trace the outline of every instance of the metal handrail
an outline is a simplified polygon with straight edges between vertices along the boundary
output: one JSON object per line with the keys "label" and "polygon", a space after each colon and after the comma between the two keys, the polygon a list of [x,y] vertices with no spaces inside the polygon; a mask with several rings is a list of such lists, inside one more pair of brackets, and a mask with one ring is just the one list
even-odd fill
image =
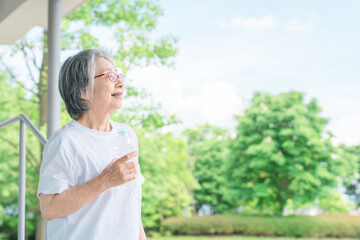
{"label": "metal handrail", "polygon": [[0,123],[0,129],[4,128],[20,120],[19,147],[19,196],[18,203],[19,207],[18,224],[18,240],[25,240],[25,193],[26,171],[26,129],[25,125],[30,129],[43,145],[47,144],[47,140],[40,131],[30,119],[24,114],[21,114]]}
{"label": "metal handrail", "polygon": [[20,114],[8,120],[7,120],[0,123],[0,129],[4,128],[19,120],[22,120],[39,140],[44,146],[47,142],[47,140],[36,126],[25,114]]}

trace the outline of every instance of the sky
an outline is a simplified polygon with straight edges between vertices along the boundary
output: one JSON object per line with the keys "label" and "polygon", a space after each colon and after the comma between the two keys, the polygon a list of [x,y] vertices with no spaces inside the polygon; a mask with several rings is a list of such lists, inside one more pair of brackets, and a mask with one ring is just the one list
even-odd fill
{"label": "sky", "polygon": [[276,95],[293,90],[305,93],[307,103],[312,98],[316,98],[322,110],[321,116],[329,119],[328,129],[336,135],[335,143],[360,144],[360,70],[359,66],[360,46],[360,1],[354,0],[341,1],[329,0],[304,0],[300,1],[286,0],[255,0],[251,1],[237,0],[206,0],[189,1],[159,0],[164,12],[153,37],[158,37],[171,34],[177,37],[179,52],[175,59],[175,65],[172,69],[164,66],[151,66],[132,69],[128,74],[136,86],[143,88],[151,94],[154,101],[161,103],[164,112],[177,115],[183,123],[175,128],[195,127],[202,124],[209,123],[223,128],[234,129],[236,122],[232,116],[242,114],[249,104],[254,92],[258,91]]}
{"label": "sky", "polygon": [[[152,94],[152,101],[162,104],[163,114],[175,114],[183,123],[168,128],[172,131],[179,131],[207,123],[232,130],[236,127],[235,115],[242,115],[249,105],[254,92],[258,91],[275,95],[291,91],[299,91],[305,93],[306,102],[315,97],[322,109],[321,116],[329,119],[328,129],[335,134],[334,144],[360,145],[360,70],[359,66],[360,46],[360,1],[356,0],[251,0],[195,0],[158,0],[164,12],[152,37],[157,38],[171,34],[177,38],[178,55],[174,59],[174,67],[157,66],[139,67],[131,69],[127,74],[127,78],[131,79],[134,85]],[[103,41],[111,47],[112,41],[104,34]],[[36,36],[42,28],[35,28],[29,34]],[[16,62],[21,56],[13,60]]]}

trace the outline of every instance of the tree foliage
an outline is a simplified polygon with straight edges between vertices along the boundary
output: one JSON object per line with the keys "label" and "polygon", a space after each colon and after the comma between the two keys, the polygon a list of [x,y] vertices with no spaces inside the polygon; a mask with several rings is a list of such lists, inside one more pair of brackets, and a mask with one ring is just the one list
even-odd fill
{"label": "tree foliage", "polygon": [[136,130],[139,141],[139,160],[142,173],[146,180],[143,186],[143,196],[142,213],[144,225],[152,229],[158,229],[160,224],[160,220],[164,219],[170,216],[186,215],[185,209],[188,208],[193,201],[191,191],[196,186],[196,182],[192,174],[191,164],[187,161],[188,157],[184,141],[179,137],[174,137],[172,133],[163,134],[159,132],[151,132],[141,129]]}
{"label": "tree foliage", "polygon": [[252,100],[251,105],[245,112],[244,116],[238,117],[237,135],[231,145],[231,154],[229,168],[229,179],[234,190],[233,194],[239,200],[239,204],[250,204],[264,211],[269,210],[280,215],[290,199],[296,206],[314,201],[322,191],[332,189],[338,185],[336,178],[340,173],[342,163],[336,154],[336,150],[332,144],[331,139],[332,135],[325,130],[327,120],[319,116],[321,109],[313,98],[309,103],[305,103],[304,94],[299,92],[291,92],[274,96],[257,92]]}
{"label": "tree foliage", "polygon": [[232,201],[228,198],[228,186],[226,176],[226,164],[228,160],[229,152],[228,146],[230,137],[228,130],[221,129],[217,127],[207,124],[194,129],[188,129],[183,132],[188,147],[189,157],[195,163],[193,173],[200,186],[196,189],[194,191],[193,195],[196,202],[196,211],[197,213],[202,206],[208,205],[214,213],[223,213],[228,211],[233,208]]}
{"label": "tree foliage", "polygon": [[[18,155],[19,149],[19,124],[15,123],[5,128],[0,130],[0,221],[0,231],[5,239],[14,239],[17,237],[18,193],[18,179],[19,159]],[[9,81],[9,76],[4,73],[0,73],[0,89],[2,98],[0,101],[0,122],[4,121],[19,114],[23,113],[27,115],[32,119],[36,120],[37,116],[32,110],[37,106],[32,98],[27,98],[22,86]],[[26,163],[27,167],[26,184],[26,210],[27,212],[26,227],[28,237],[35,237],[34,229],[36,228],[37,204],[37,198],[28,196],[34,196],[34,191],[37,187],[38,177],[36,173],[36,169],[40,157],[39,152],[40,148],[39,143],[28,129],[26,137],[27,139],[26,152],[27,156]]]}
{"label": "tree foliage", "polygon": [[173,47],[177,40],[174,36],[170,35],[161,37],[159,39],[153,40],[149,35],[156,27],[158,23],[158,18],[164,13],[156,1],[130,0],[123,0],[119,1],[109,0],[93,0],[87,2],[68,16],[63,22],[63,46],[64,50],[71,48],[78,49],[84,49],[99,46],[105,47],[100,40],[101,35],[95,33],[98,31],[105,32],[112,43],[111,48],[107,47],[112,52],[115,57],[116,62],[125,72],[132,67],[153,64],[173,65],[169,59],[176,55],[177,49]]}
{"label": "tree foliage", "polygon": [[344,185],[346,189],[346,193],[354,202],[357,207],[360,207],[360,174],[359,176],[360,170],[360,145],[351,146],[341,145],[340,148],[340,156],[343,161],[346,165],[346,168],[344,172],[343,185]]}

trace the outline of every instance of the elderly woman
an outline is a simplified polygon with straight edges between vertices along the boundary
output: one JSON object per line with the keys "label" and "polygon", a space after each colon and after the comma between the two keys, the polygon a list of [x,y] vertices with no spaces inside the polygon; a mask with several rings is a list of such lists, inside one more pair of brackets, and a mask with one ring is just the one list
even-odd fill
{"label": "elderly woman", "polygon": [[[122,98],[124,91],[124,76],[116,69],[112,57],[105,51],[101,49],[91,49],[82,51],[66,60],[61,68],[59,76],[59,89],[69,114],[73,120],[52,135],[45,147],[41,167],[38,194],[42,216],[48,221],[47,226],[48,239],[81,240],[99,239],[100,240],[113,239],[131,240],[146,239],[141,220],[141,186],[144,180],[139,167],[137,157],[137,138],[135,132],[127,125],[110,120],[111,113],[122,107]],[[118,159],[114,158],[113,147],[120,128],[127,133],[135,144],[135,151],[130,152]]]}

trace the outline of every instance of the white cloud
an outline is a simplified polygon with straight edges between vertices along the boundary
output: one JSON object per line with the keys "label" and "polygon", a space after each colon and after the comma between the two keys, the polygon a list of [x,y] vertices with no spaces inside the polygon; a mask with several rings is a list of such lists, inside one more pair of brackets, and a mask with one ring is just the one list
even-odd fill
{"label": "white cloud", "polygon": [[180,114],[187,117],[186,121],[195,124],[201,124],[205,122],[222,127],[229,128],[233,127],[233,116],[236,114],[240,114],[243,109],[243,104],[241,99],[236,92],[235,87],[225,82],[216,81],[214,82],[210,81],[204,83],[193,92],[186,95],[183,99],[179,99],[177,106]]}
{"label": "white cloud", "polygon": [[148,67],[144,69],[137,68],[131,71],[130,76],[136,82],[136,86],[145,88],[147,92],[151,93],[154,100],[162,104],[163,109],[169,114],[176,114],[179,119],[183,121],[183,127],[194,127],[201,124],[209,123],[220,127],[231,128],[234,126],[233,115],[240,114],[243,109],[243,103],[234,86],[223,81],[210,79],[205,74],[202,76],[195,73],[190,74],[185,71],[178,71],[156,67]]}
{"label": "white cloud", "polygon": [[271,15],[266,15],[268,16],[258,17],[254,17],[246,18],[239,16],[237,16],[233,18],[229,21],[227,21],[223,19],[219,20],[218,25],[223,28],[227,28],[236,29],[241,28],[252,31],[256,32],[260,32],[266,29],[272,28],[275,27],[276,23],[275,18]]}
{"label": "white cloud", "polygon": [[291,32],[302,33],[310,31],[314,28],[314,25],[312,21],[310,20],[303,22],[297,19],[293,19],[288,23],[286,28]]}

